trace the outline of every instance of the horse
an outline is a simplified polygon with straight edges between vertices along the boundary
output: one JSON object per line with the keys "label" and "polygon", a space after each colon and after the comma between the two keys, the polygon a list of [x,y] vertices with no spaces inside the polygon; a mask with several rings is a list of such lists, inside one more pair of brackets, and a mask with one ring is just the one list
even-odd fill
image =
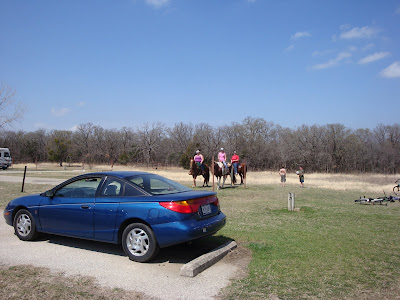
{"label": "horse", "polygon": [[[225,181],[227,176],[231,174],[230,171],[231,165],[228,165],[228,171],[225,167],[221,167],[223,166],[222,163],[214,162],[214,174],[217,178],[218,181],[217,182],[218,187],[217,189],[221,188],[221,184],[220,183],[222,177],[223,179],[222,188],[224,187]],[[231,187],[232,185],[232,177],[231,179]]]}
{"label": "horse", "polygon": [[190,161],[190,168],[189,175],[192,175],[193,179],[193,187],[196,187],[196,181],[197,176],[202,175],[204,179],[203,186],[209,186],[208,184],[210,176],[209,172],[209,168],[206,164],[202,164],[204,165],[204,172],[202,172],[201,168],[197,166],[197,165],[193,158],[191,158]]}
{"label": "horse", "polygon": [[[241,183],[239,184],[243,184],[244,179],[246,178],[247,168],[246,164],[244,163],[239,163],[238,166],[238,175],[239,175],[241,179]],[[236,178],[234,174],[232,178],[234,185],[236,182]],[[232,168],[233,170],[233,165]],[[233,174],[232,172],[231,174]]]}

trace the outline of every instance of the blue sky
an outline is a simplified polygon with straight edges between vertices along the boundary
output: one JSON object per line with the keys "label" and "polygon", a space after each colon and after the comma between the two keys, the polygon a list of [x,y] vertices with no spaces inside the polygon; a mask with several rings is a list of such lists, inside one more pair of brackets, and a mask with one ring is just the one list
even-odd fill
{"label": "blue sky", "polygon": [[16,99],[25,105],[26,111],[22,120],[14,125],[14,129],[33,131],[37,129],[73,129],[76,125],[90,122],[105,128],[140,127],[145,123],[161,122],[170,127],[179,122],[195,124],[205,122],[215,126],[228,125],[233,121],[241,122],[247,116],[262,118],[285,127],[295,128],[301,125],[340,123],[350,128],[374,128],[378,123],[389,124],[398,123],[400,95],[400,0],[274,0],[67,0],[10,1],[0,0],[0,82],[16,89]]}

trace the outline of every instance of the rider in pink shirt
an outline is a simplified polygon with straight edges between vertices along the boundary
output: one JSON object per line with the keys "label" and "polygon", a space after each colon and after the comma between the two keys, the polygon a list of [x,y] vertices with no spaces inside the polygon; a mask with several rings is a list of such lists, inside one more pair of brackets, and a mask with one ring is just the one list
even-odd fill
{"label": "rider in pink shirt", "polygon": [[221,161],[224,165],[227,170],[228,168],[228,167],[226,163],[226,153],[224,152],[224,148],[221,148],[219,153],[218,154],[218,159],[220,163]]}
{"label": "rider in pink shirt", "polygon": [[198,168],[199,166],[204,173],[204,164],[203,166],[204,159],[203,155],[200,152],[200,150],[197,150],[196,153],[195,157],[194,155],[194,160],[198,166]]}

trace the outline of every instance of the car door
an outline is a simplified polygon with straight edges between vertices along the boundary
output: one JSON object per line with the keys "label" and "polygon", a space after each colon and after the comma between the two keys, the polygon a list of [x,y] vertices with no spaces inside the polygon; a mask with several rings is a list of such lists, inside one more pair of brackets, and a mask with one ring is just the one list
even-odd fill
{"label": "car door", "polygon": [[56,190],[53,197],[44,197],[39,208],[39,215],[42,231],[59,234],[79,237],[90,238],[94,237],[94,222],[93,218],[94,212],[94,201],[97,190],[102,180],[101,176],[85,177],[66,184]]}
{"label": "car door", "polygon": [[95,201],[94,218],[94,236],[95,240],[112,241],[116,240],[116,236],[119,228],[116,223],[119,206],[121,201],[128,201],[127,198],[135,196],[143,196],[142,192],[123,181],[123,180],[110,176],[104,181]]}
{"label": "car door", "polygon": [[94,216],[94,236],[96,240],[111,241],[114,239],[116,217],[120,200],[123,194],[123,181],[113,177],[109,177],[104,181],[95,201]]}

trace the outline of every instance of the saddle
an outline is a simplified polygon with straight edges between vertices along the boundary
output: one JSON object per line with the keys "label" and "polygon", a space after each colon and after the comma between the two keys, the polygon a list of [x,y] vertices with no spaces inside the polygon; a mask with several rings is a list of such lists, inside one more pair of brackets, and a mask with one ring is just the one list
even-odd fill
{"label": "saddle", "polygon": [[217,163],[219,167],[223,172],[224,175],[224,172],[229,172],[229,169],[224,167],[226,166],[221,162],[217,162]]}

